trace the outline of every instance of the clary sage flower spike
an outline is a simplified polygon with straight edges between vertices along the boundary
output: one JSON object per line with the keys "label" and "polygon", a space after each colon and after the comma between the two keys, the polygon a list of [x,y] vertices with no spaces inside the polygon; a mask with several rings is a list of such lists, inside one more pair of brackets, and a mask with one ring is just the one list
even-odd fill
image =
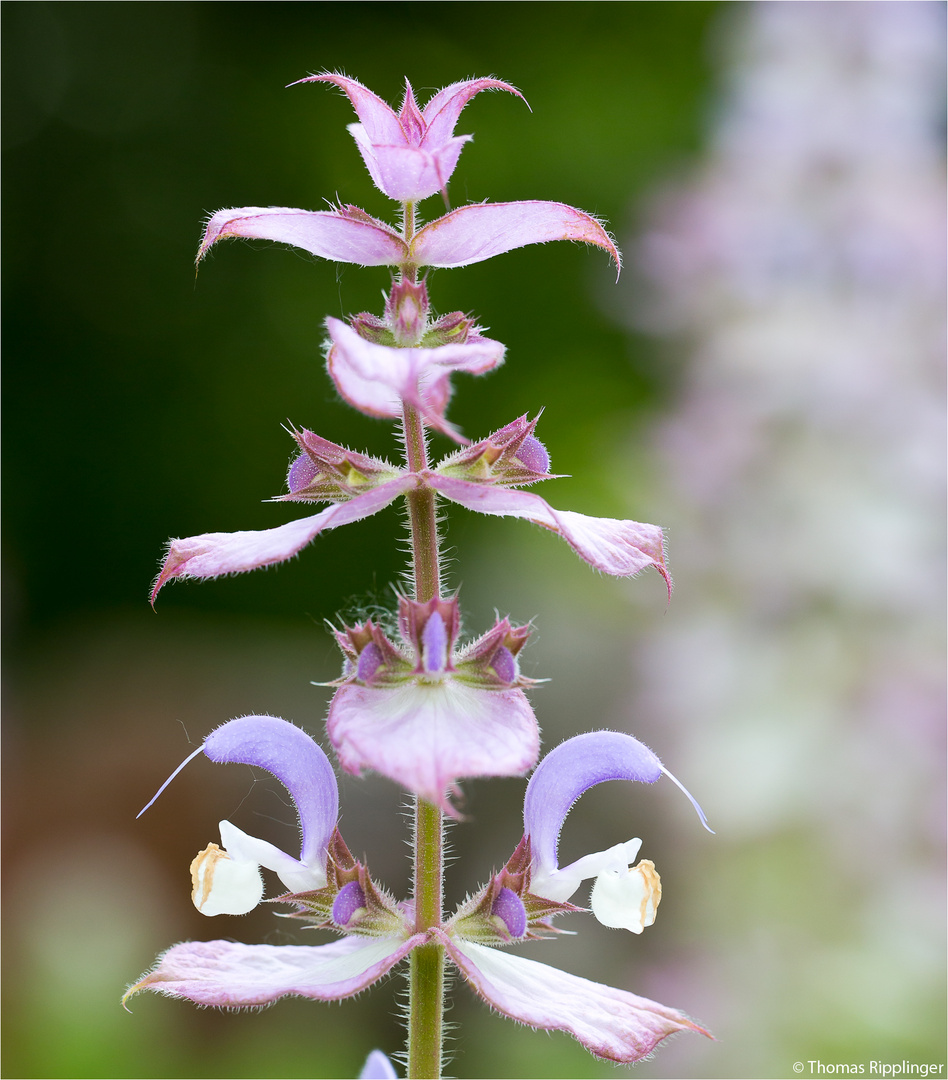
{"label": "clary sage flower spike", "polygon": [[[403,964],[408,973],[407,1076],[441,1076],[447,968],[454,971],[489,1006],[524,1025],[571,1034],[594,1055],[617,1062],[637,1062],[675,1031],[707,1032],[676,1010],[515,954],[517,943],[560,934],[556,919],[585,911],[574,902],[584,882],[592,882],[588,904],[599,924],[640,934],[655,921],[661,897],[660,876],[636,837],[560,866],[557,841],[568,811],[585,790],[606,780],[676,781],[651,750],[625,732],[596,731],[568,739],[540,760],[540,728],[528,695],[537,681],[524,673],[523,653],[532,629],[499,615],[481,636],[464,636],[458,594],[444,583],[440,514],[455,504],[477,513],[525,519],[562,538],[593,570],[624,579],[653,568],[671,589],[661,528],[627,519],[590,516],[554,507],[530,487],[556,478],[533,416],[522,415],[475,441],[469,440],[447,416],[456,378],[494,373],[506,360],[504,344],[484,335],[470,312],[434,312],[424,270],[468,266],[529,244],[573,239],[601,248],[621,267],[619,251],[601,222],[580,210],[554,201],[480,202],[449,209],[446,188],[469,136],[454,134],[461,111],[482,90],[520,91],[492,77],[453,83],[420,106],[408,81],[398,112],[348,75],[323,73],[299,81],[332,84],[347,95],[359,119],[349,127],[374,184],[400,206],[395,226],[345,203],[323,211],[261,206],[220,210],[207,221],[197,261],[222,239],[232,237],[278,241],[333,261],[390,268],[392,276],[382,312],[326,319],[326,371],[341,399],[363,414],[398,425],[398,462],[347,448],[302,426],[288,428],[296,448],[275,503],[321,504],[315,512],[260,531],[208,532],[170,542],[150,599],[170,580],[215,578],[279,564],[297,555],[320,534],[400,505],[409,521],[410,569],[394,609],[334,627],[343,665],[328,710],[325,733],[340,768],[354,775],[379,774],[413,797],[413,894],[398,901],[352,853],[340,834],[338,782],[330,758],[304,729],[277,717],[256,714],[232,720],[213,730],[161,787],[147,809],[194,758],[264,770],[283,784],[296,809],[301,833],[298,856],[223,819],[218,836],[191,861],[192,902],[208,918],[237,918],[264,903],[285,905],[295,925],[332,936],[315,944],[272,945],[235,942],[235,923],[225,922],[220,939],[174,945],[125,995],[148,990],[207,1006],[258,1007],[291,995],[332,1002],[358,994]],[[487,778],[528,775],[523,811],[524,837],[504,866],[449,915],[444,914],[444,815],[464,822],[464,787]],[[396,1076],[389,1056],[374,1048],[361,1069],[366,1080]],[[440,192],[447,212],[425,223],[418,218],[418,203]],[[447,441],[440,461],[429,452],[431,438]]]}

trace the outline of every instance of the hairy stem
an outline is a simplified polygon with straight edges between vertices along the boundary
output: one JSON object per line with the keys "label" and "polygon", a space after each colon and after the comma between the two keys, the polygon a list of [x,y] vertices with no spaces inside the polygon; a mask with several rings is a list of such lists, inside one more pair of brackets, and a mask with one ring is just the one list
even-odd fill
{"label": "hairy stem", "polygon": [[[438,595],[440,590],[439,540],[437,532],[435,494],[430,488],[420,488],[409,492],[407,496],[411,537],[412,563],[415,599],[423,603]],[[423,423],[416,409],[406,404],[404,410],[404,434],[407,463],[412,473],[428,468],[427,446]]]}
{"label": "hairy stem", "polygon": [[[408,245],[413,238],[416,228],[416,208],[413,202],[402,203],[402,237]],[[402,276],[413,282],[417,281],[417,267],[413,264],[407,264],[402,267]]]}
{"label": "hairy stem", "polygon": [[[413,950],[410,956],[410,979],[408,1035],[408,1077],[414,1080],[436,1080],[441,1076],[444,998],[444,949],[439,944],[426,944]],[[441,809],[416,797],[414,828],[414,875],[415,931],[420,933],[441,925],[443,897],[443,825]],[[429,489],[417,489],[407,494],[410,526],[415,600],[425,602],[440,594],[439,543],[434,492]],[[416,409],[406,404],[403,418],[405,449],[408,466],[413,472],[428,468],[427,446],[423,423]]]}
{"label": "hairy stem", "polygon": [[[414,949],[410,955],[410,1000],[408,1054],[408,1077],[412,1080],[436,1080],[441,1076],[444,998],[444,948],[438,944],[427,944]],[[416,932],[440,925],[442,898],[442,815],[440,809],[416,797],[415,814],[415,884]]]}

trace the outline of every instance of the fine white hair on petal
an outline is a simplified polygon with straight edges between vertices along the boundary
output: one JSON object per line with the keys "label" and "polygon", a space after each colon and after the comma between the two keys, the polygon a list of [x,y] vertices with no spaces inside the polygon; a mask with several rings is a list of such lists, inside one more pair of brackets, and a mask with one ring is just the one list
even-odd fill
{"label": "fine white hair on petal", "polygon": [[671,581],[664,563],[664,548],[662,531],[658,526],[626,520],[594,517],[570,511],[558,511],[536,493],[499,487],[434,473],[428,483],[450,500],[479,513],[527,519],[561,536],[583,560],[595,569],[618,577],[630,577],[649,567],[653,567],[664,577],[670,594]]}
{"label": "fine white hair on petal", "polygon": [[479,203],[463,206],[425,225],[416,235],[411,244],[411,258],[419,265],[442,267],[466,266],[527,245],[558,240],[579,241],[603,248],[620,268],[621,259],[618,249],[601,224],[589,214],[565,204],[540,200],[527,200],[507,203]]}
{"label": "fine white hair on petal", "polygon": [[538,962],[471,942],[457,941],[438,931],[449,955],[473,989],[488,1003],[506,1016],[536,1028],[567,1031],[592,1053],[615,1062],[630,1063],[646,1057],[664,1037],[679,1030],[691,1030],[705,1035],[709,1034],[675,1010],[628,992],[590,981]]}
{"label": "fine white hair on petal", "polygon": [[250,1007],[268,1004],[286,996],[297,996],[326,1001],[342,999],[358,993],[377,981],[416,946],[425,940],[422,934],[403,939],[399,937],[370,938],[350,937],[321,946],[297,946],[249,945],[221,940],[181,943],[162,953],[154,969],[128,990],[126,998],[146,989],[199,1004],[221,1007]]}

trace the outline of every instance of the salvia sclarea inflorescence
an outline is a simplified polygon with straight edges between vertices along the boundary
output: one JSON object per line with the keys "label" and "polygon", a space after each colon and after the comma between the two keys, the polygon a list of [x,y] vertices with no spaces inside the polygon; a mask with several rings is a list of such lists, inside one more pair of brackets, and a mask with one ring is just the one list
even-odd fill
{"label": "salvia sclarea inflorescence", "polygon": [[[468,135],[453,134],[461,111],[474,95],[490,89],[522,94],[497,79],[476,79],[448,85],[420,109],[409,83],[398,113],[354,79],[330,72],[299,81],[333,83],[349,97],[359,119],[349,127],[375,186],[400,205],[400,225],[393,226],[349,204],[318,212],[277,206],[219,210],[207,223],[197,260],[227,236],[285,242],[332,261],[393,268],[383,313],[328,320],[327,371],[344,401],[367,415],[398,421],[404,453],[398,464],[347,449],[303,428],[290,431],[297,448],[280,501],[327,504],[316,513],[264,531],[206,534],[171,541],[151,597],[173,578],[211,578],[285,562],[325,531],[365,518],[402,499],[408,504],[414,595],[399,595],[392,628],[367,621],[335,631],[344,661],[327,717],[327,736],[341,768],[356,775],[371,769],[416,796],[414,897],[399,901],[351,854],[340,833],[337,781],[330,759],[307,732],[281,718],[257,715],[236,718],[214,729],[190,756],[266,769],[284,785],[295,804],[302,838],[298,857],[221,820],[219,845],[212,843],[191,862],[194,904],[206,916],[245,914],[265,900],[261,867],[276,874],[286,891],[271,900],[291,906],[290,917],[337,934],[323,945],[247,945],[228,940],[185,942],[166,951],[125,997],[147,989],[204,1005],[252,1008],[291,994],[329,1002],[357,994],[409,958],[408,1075],[439,1074],[444,962],[452,964],[475,993],[500,1012],[531,1027],[569,1032],[595,1055],[618,1062],[637,1062],[671,1032],[704,1030],[675,1009],[511,953],[510,944],[557,934],[556,916],[584,910],[570,902],[584,881],[593,881],[588,906],[601,924],[638,933],[654,922],[662,888],[653,862],[638,859],[638,838],[559,866],[558,839],[566,815],[585,790],[608,780],[677,781],[646,746],[627,733],[597,730],[570,738],[539,759],[539,730],[518,661],[531,629],[500,618],[482,636],[463,640],[457,596],[444,593],[436,513],[445,500],[484,514],[523,518],[557,534],[593,569],[622,578],[652,566],[669,584],[661,530],[653,525],[558,510],[527,487],[551,478],[549,454],[535,433],[538,420],[521,416],[479,441],[468,441],[446,417],[455,371],[481,376],[502,364],[505,350],[462,312],[433,316],[423,270],[466,266],[528,244],[576,239],[605,250],[620,268],[619,251],[599,220],[568,205],[540,200],[465,205],[422,225],[417,203],[446,189]],[[524,776],[533,769],[524,796],[522,840],[503,866],[447,918],[442,911],[441,815],[458,818],[459,781],[475,777]],[[452,440],[456,448],[438,462],[429,458],[429,430]],[[373,1050],[362,1076],[395,1076],[387,1057]],[[416,961],[441,974],[434,991],[415,986]]]}

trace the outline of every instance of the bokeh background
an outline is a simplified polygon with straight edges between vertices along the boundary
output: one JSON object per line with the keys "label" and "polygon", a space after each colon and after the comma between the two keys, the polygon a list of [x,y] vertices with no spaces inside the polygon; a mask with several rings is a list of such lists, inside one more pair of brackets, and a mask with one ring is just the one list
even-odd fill
{"label": "bokeh background", "polygon": [[[679,1007],[715,1031],[717,1042],[681,1036],[633,1071],[640,1077],[788,1077],[794,1063],[944,1062],[943,328],[942,4],[932,3],[118,3],[3,4],[5,516],[5,1068],[7,1077],[355,1077],[369,1048],[399,1049],[399,976],[355,1000],[329,1006],[297,1000],[241,1016],[146,996],[122,1012],[118,996],[173,941],[211,935],[277,943],[299,940],[266,910],[213,926],[190,906],[187,865],[225,816],[287,847],[294,843],[293,809],[269,778],[195,762],[140,822],[134,816],[165,776],[214,725],[250,711],[284,715],[322,738],[328,680],[339,668],[323,620],[388,604],[402,564],[394,511],[325,536],[289,566],[231,580],[167,588],[153,614],[145,598],[167,536],[278,525],[292,513],[263,500],[280,492],[290,452],[286,419],[360,449],[391,454],[391,428],[345,409],[321,368],[322,318],[379,309],[385,271],[334,266],[272,244],[222,244],[195,279],[192,264],[203,216],[221,207],[260,204],[319,208],[336,196],[385,217],[349,135],[350,105],[330,88],[283,86],[317,69],[342,69],[396,103],[406,74],[421,95],[460,78],[493,73],[520,86],[534,110],[505,95],[481,95],[467,108],[457,130],[476,132],[451,183],[452,202],[546,198],[572,203],[611,221],[628,261],[618,286],[602,253],[565,244],[526,249],[428,281],[438,310],[469,309],[508,347],[507,365],[485,380],[459,380],[450,416],[475,437],[545,405],[540,431],[561,478],[543,492],[556,506],[664,524],[678,589],[669,607],[656,575],[625,583],[597,578],[555,539],[523,524],[453,513],[447,531],[468,629],[481,633],[497,609],[537,625],[526,673],[553,679],[532,695],[547,745],[600,725],[637,733],[698,796],[718,832],[706,835],[675,788],[608,784],[585,795],[563,833],[567,859],[640,834],[664,878],[665,896],[657,924],[637,939],[572,916],[573,937],[523,948],[531,956]],[[595,1061],[567,1036],[516,1029],[457,986],[451,1071],[459,1077],[605,1077],[632,1073]],[[522,780],[466,783],[469,822],[452,831],[451,899],[459,899],[509,856],[521,833]],[[396,892],[408,889],[403,796],[388,781],[341,779],[346,840]]]}

